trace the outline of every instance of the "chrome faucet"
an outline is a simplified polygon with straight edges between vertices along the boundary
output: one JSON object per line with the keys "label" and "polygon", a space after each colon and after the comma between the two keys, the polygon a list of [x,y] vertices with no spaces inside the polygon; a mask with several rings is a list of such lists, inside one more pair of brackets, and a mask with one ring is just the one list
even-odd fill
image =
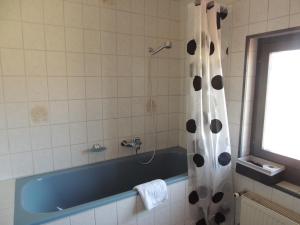
{"label": "chrome faucet", "polygon": [[121,146],[131,148],[133,148],[136,152],[140,150],[141,148],[142,143],[140,137],[134,137],[131,142],[126,141],[128,140],[124,140],[121,142]]}

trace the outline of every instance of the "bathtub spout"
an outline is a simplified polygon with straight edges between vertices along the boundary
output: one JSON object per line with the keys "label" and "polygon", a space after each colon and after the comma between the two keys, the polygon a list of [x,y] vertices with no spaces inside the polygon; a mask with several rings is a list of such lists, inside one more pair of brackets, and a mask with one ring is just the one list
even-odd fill
{"label": "bathtub spout", "polygon": [[124,140],[121,142],[121,146],[125,147],[132,148],[136,151],[139,151],[141,148],[142,143],[140,137],[134,137],[131,142],[126,141],[128,140]]}

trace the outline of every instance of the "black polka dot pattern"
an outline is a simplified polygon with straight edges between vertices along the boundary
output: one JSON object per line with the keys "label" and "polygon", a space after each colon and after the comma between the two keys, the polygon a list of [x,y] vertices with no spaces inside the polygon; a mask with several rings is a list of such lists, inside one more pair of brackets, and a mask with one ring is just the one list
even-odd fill
{"label": "black polka dot pattern", "polygon": [[211,42],[210,45],[210,55],[214,55],[213,54],[215,50],[215,47],[213,42]]}
{"label": "black polka dot pattern", "polygon": [[187,51],[190,55],[194,55],[197,48],[197,44],[195,40],[193,39],[194,40],[190,40],[187,45]]}
{"label": "black polka dot pattern", "polygon": [[186,130],[191,133],[195,133],[197,128],[196,123],[194,119],[191,119],[187,121],[186,126]]}
{"label": "black polka dot pattern", "polygon": [[218,212],[218,214],[217,212],[214,219],[217,224],[219,224],[225,222],[226,218],[225,217],[222,213]]}
{"label": "black polka dot pattern", "polygon": [[218,192],[212,197],[212,201],[215,203],[219,203],[223,198],[224,194],[223,192]]}
{"label": "black polka dot pattern", "polygon": [[204,218],[200,219],[199,221],[197,221],[196,225],[207,225],[207,224]]}
{"label": "black polka dot pattern", "polygon": [[217,25],[217,29],[220,29],[221,27],[221,15],[218,11],[217,13],[216,16]]}
{"label": "black polka dot pattern", "polygon": [[210,127],[211,132],[215,134],[220,132],[222,129],[222,125],[221,121],[217,119],[213,119],[211,122]]}
{"label": "black polka dot pattern", "polygon": [[229,55],[229,47],[227,47],[226,50],[226,55]]}
{"label": "black polka dot pattern", "polygon": [[207,10],[209,10],[213,8],[214,6],[214,2],[209,2],[207,5]]}
{"label": "black polka dot pattern", "polygon": [[221,75],[217,75],[213,77],[211,81],[211,84],[213,88],[217,90],[221,90],[223,87],[223,77]]}
{"label": "black polka dot pattern", "polygon": [[189,200],[190,204],[195,204],[199,201],[199,197],[196,191],[192,191],[189,195]]}
{"label": "black polka dot pattern", "polygon": [[200,91],[202,86],[202,78],[199,76],[195,76],[193,80],[193,86],[195,91]]}
{"label": "black polka dot pattern", "polygon": [[220,15],[221,19],[223,20],[227,17],[228,13],[228,9],[224,8],[226,9],[221,10]]}
{"label": "black polka dot pattern", "polygon": [[193,160],[196,166],[198,167],[202,167],[204,164],[204,160],[203,156],[200,155],[200,154],[196,154],[193,156]]}
{"label": "black polka dot pattern", "polygon": [[231,161],[231,157],[230,153],[226,152],[221,153],[218,157],[218,161],[220,165],[224,166],[228,165]]}

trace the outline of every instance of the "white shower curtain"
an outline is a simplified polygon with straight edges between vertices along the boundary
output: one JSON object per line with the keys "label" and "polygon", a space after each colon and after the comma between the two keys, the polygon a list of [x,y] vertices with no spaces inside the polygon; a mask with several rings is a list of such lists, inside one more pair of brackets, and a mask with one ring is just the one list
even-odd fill
{"label": "white shower curtain", "polygon": [[188,88],[187,103],[187,119],[186,123],[187,137],[187,146],[189,157],[189,185],[192,186],[189,195],[189,200],[190,204],[197,208],[197,213],[198,219],[195,221],[197,225],[212,224],[224,224],[233,225],[233,207],[232,186],[231,163],[231,151],[226,107],[221,60],[221,21],[226,18],[227,14],[220,11],[220,6],[216,3],[206,0],[202,0],[200,6],[193,3],[188,4],[187,35],[187,64],[189,76],[187,83]]}

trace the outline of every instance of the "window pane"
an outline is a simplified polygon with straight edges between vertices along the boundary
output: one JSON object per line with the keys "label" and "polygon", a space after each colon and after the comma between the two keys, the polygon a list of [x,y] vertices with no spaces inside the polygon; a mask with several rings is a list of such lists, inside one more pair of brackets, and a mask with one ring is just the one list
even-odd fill
{"label": "window pane", "polygon": [[300,160],[300,50],[276,52],[270,54],[269,61],[269,71],[267,85],[266,103],[262,146],[264,150],[267,150],[282,155]]}

